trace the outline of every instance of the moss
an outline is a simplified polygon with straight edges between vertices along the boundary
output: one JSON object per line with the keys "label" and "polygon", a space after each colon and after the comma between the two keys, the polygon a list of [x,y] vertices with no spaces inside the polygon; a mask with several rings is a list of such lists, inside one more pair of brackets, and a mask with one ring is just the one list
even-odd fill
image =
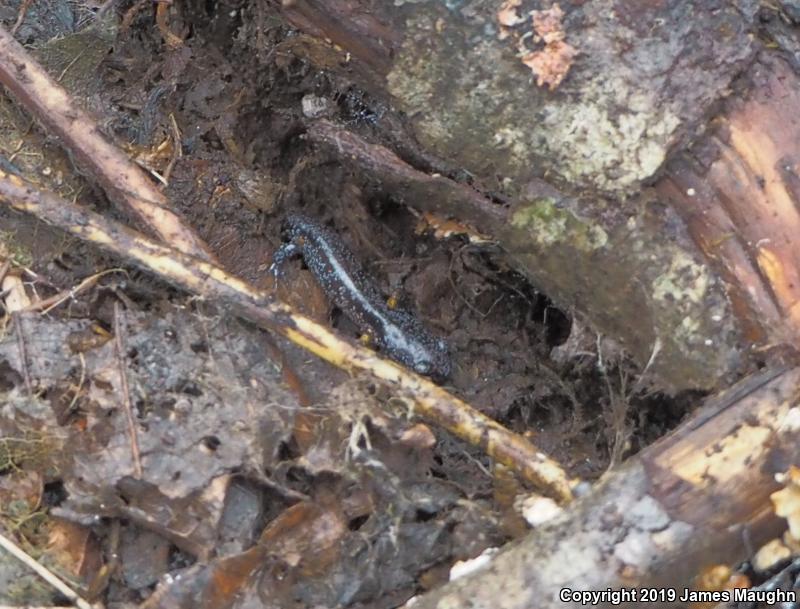
{"label": "moss", "polygon": [[9,470],[17,470],[24,466],[39,470],[53,475],[60,458],[62,447],[58,438],[39,431],[29,430],[15,436],[0,436],[0,471]]}
{"label": "moss", "polygon": [[582,221],[569,211],[558,208],[554,199],[546,196],[521,205],[517,208],[511,217],[511,223],[515,228],[527,230],[533,240],[541,247],[547,247],[559,242],[564,243],[580,251],[587,252],[603,248],[608,242],[608,235],[602,227],[596,224]]}

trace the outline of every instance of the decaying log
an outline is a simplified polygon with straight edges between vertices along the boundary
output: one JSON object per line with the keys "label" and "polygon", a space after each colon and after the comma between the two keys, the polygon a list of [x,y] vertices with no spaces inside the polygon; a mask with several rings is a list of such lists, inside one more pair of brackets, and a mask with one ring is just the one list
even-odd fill
{"label": "decaying log", "polygon": [[709,133],[669,162],[666,175],[655,185],[659,195],[683,216],[694,240],[722,276],[726,276],[731,300],[750,341],[772,344],[797,344],[800,337],[800,252],[797,245],[800,232],[800,149],[800,121],[796,118],[800,104],[800,79],[783,58],[764,54],[748,73],[752,93],[744,100],[733,97],[727,102],[728,108],[713,123]]}
{"label": "decaying log", "polygon": [[[800,461],[800,402],[797,390],[800,368],[771,370],[745,380],[711,400],[671,434],[652,445],[599,483],[590,494],[571,505],[562,517],[519,542],[503,549],[485,570],[415,600],[414,609],[454,607],[520,609],[574,606],[559,597],[563,588],[581,591],[660,586],[691,587],[701,570],[726,560],[732,565],[750,555],[754,549],[786,528],[773,514],[768,495],[778,489],[774,476]],[[663,602],[654,606],[685,606],[685,603]],[[623,606],[644,606],[634,602]]]}
{"label": "decaying log", "polygon": [[[449,202],[450,212],[489,231],[537,286],[562,305],[584,315],[598,331],[614,336],[667,388],[719,388],[749,365],[753,346],[798,343],[796,264],[786,235],[795,232],[793,170],[785,161],[798,138],[766,136],[797,114],[796,95],[786,96],[800,81],[795,71],[758,48],[755,2],[636,2],[546,3],[535,0],[382,3],[371,0],[287,0],[282,5],[287,19],[303,31],[341,46],[365,70],[351,69],[356,79],[366,70],[374,77],[363,82],[406,113],[411,130],[426,151],[473,172],[480,193],[501,191],[510,204],[502,207],[487,199],[484,212],[477,205]],[[699,149],[689,170],[685,156],[669,165],[665,181],[646,189],[671,154],[693,142],[719,110],[737,77],[748,72],[757,55],[762,76],[732,90],[742,105],[728,105],[718,119],[717,139],[725,145]],[[398,190],[410,205],[442,207],[434,187],[423,197],[419,184]],[[342,156],[370,168],[368,156],[344,150]],[[708,203],[697,200],[704,180],[716,194]],[[775,204],[782,211],[769,222],[767,215]],[[770,80],[767,65],[780,72]],[[773,170],[758,166],[767,157]],[[575,52],[556,54],[566,44]]]}

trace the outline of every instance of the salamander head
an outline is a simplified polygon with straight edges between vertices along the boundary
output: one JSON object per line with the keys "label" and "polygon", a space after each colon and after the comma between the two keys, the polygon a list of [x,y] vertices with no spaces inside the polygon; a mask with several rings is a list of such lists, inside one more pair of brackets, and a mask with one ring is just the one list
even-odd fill
{"label": "salamander head", "polygon": [[393,310],[390,314],[393,324],[385,329],[385,334],[381,338],[381,346],[389,356],[409,367],[419,374],[429,376],[437,380],[443,380],[450,376],[451,370],[451,364],[449,352],[446,341],[431,334],[416,317],[404,311]]}
{"label": "salamander head", "polygon": [[430,337],[432,339],[430,343],[426,345],[426,356],[415,361],[412,367],[418,374],[429,376],[437,380],[443,381],[450,376],[451,370],[451,362],[447,344],[442,338]]}

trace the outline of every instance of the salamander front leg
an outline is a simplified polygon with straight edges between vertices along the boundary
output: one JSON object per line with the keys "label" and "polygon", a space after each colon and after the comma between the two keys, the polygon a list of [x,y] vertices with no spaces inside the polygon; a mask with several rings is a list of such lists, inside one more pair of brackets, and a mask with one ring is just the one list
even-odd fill
{"label": "salamander front leg", "polygon": [[275,279],[279,278],[282,272],[281,267],[288,259],[301,253],[301,248],[296,242],[291,241],[281,245],[275,252],[273,255],[273,259],[268,271]]}

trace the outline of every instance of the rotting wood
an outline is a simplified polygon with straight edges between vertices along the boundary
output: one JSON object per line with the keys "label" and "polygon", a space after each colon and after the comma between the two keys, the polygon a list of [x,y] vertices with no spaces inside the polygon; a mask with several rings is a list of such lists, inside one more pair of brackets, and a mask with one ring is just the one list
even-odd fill
{"label": "rotting wood", "polygon": [[270,292],[259,290],[211,263],[149,240],[143,235],[121,224],[84,209],[49,192],[40,190],[21,178],[0,171],[0,201],[19,211],[24,211],[148,270],[162,279],[229,309],[256,326],[275,332],[331,363],[345,369],[367,371],[396,389],[400,396],[408,398],[413,404],[414,413],[483,449],[488,455],[514,470],[523,478],[564,504],[572,499],[572,484],[559,464],[549,458],[523,437],[510,431],[449,393],[445,389],[362,346],[344,341],[323,326],[276,300]]}
{"label": "rotting wood", "polygon": [[[669,586],[679,589],[690,588],[702,569],[725,561],[732,565],[748,557],[753,550],[785,528],[785,523],[773,514],[768,496],[779,487],[773,476],[800,461],[800,396],[797,389],[800,378],[800,368],[769,370],[745,380],[710,400],[680,427],[601,480],[590,494],[573,503],[559,519],[503,550],[484,571],[454,582],[415,600],[413,609],[441,609],[447,607],[469,607],[473,609],[520,609],[580,606],[559,597],[563,588],[579,591]],[[607,602],[595,606],[643,606],[636,602],[617,605]],[[686,606],[682,603],[664,602],[661,607]]]}
{"label": "rotting wood", "polygon": [[754,83],[751,94],[744,99],[732,98],[725,112],[714,121],[710,133],[670,161],[666,174],[656,185],[656,190],[684,218],[693,238],[709,260],[728,281],[731,300],[750,341],[775,345],[800,343],[800,252],[798,245],[800,218],[797,202],[800,197],[800,154],[796,145],[800,138],[800,125],[795,118],[800,106],[800,79],[783,58],[764,53],[747,77]]}

